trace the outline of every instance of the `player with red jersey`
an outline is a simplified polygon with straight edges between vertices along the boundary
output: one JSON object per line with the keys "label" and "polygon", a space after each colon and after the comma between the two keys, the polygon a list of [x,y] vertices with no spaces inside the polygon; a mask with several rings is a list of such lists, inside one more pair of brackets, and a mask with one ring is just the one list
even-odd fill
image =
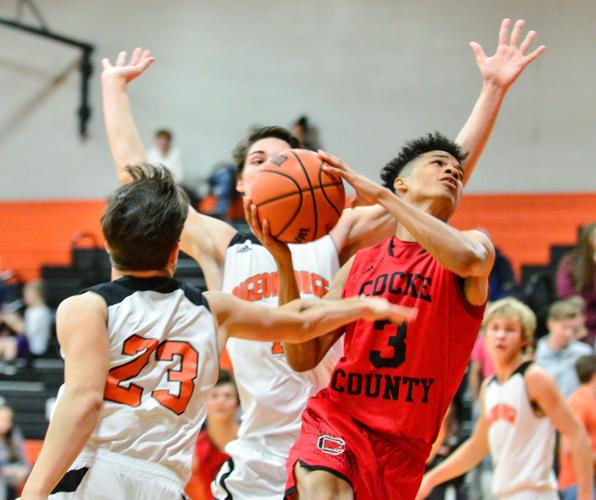
{"label": "player with red jersey", "polygon": [[[494,247],[485,235],[478,231],[459,231],[446,224],[456,209],[463,187],[462,153],[458,145],[435,133],[406,144],[399,156],[383,169],[384,188],[356,173],[336,158],[321,152],[320,156],[331,165],[329,172],[341,176],[355,188],[359,200],[369,203],[380,203],[398,222],[396,235],[357,253],[339,272],[329,295],[349,297],[363,295],[384,297],[394,303],[418,308],[418,315],[415,321],[400,326],[386,322],[357,321],[345,329],[344,354],[335,369],[328,387],[309,400],[302,417],[302,431],[288,459],[286,496],[306,498],[413,499],[417,492],[428,456],[450,402],[462,378],[481,323],[488,292],[488,277],[494,261]],[[343,333],[343,328],[321,339],[319,356]]]}

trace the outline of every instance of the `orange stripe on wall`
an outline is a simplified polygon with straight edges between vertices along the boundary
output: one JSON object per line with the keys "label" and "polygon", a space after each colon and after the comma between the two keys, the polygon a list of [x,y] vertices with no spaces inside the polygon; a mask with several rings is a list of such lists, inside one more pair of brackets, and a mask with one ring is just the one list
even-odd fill
{"label": "orange stripe on wall", "polygon": [[[492,233],[493,242],[512,260],[517,272],[522,264],[547,264],[549,257],[549,247],[553,244],[572,244],[576,242],[577,227],[596,220],[596,194],[586,193],[567,194],[524,194],[466,195],[462,200],[457,213],[452,221],[455,226],[462,229],[485,227]],[[105,207],[105,200],[70,200],[66,201],[20,202],[0,202],[0,255],[3,267],[17,270],[25,280],[37,278],[42,264],[69,264],[71,239],[77,234],[83,232],[94,233],[101,242],[101,230],[99,220]]]}
{"label": "orange stripe on wall", "polygon": [[68,200],[66,201],[44,201],[0,202],[0,256],[3,268],[16,270],[23,279],[30,280],[38,277],[41,265],[53,264],[70,265],[70,248],[73,237],[82,232],[93,233],[103,245],[103,239],[101,235],[100,218],[105,207],[105,200]]}
{"label": "orange stripe on wall", "polygon": [[577,239],[577,227],[596,221],[596,193],[558,194],[510,194],[488,195],[468,195],[462,198],[458,211],[452,220],[453,226],[464,229],[483,227],[489,230],[495,244],[511,259],[515,269],[518,273],[522,264],[534,264],[543,265],[549,262],[550,245],[574,245]]}

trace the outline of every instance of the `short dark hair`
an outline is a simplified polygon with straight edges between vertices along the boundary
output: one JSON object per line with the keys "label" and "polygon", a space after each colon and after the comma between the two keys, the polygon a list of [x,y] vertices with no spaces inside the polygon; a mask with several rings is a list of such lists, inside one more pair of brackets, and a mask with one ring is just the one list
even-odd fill
{"label": "short dark hair", "polygon": [[177,186],[170,171],[164,167],[159,167],[147,164],[125,167],[133,180],[115,191],[109,199],[108,205],[101,219],[103,232],[110,249],[111,258],[114,266],[121,270],[152,270],[163,269],[167,264],[172,250],[179,241],[189,208],[189,201],[183,190]]}
{"label": "short dark hair", "polygon": [[167,129],[159,129],[155,132],[154,136],[156,137],[160,137],[161,136],[166,137],[168,141],[172,141],[173,135],[171,131]]}
{"label": "short dark hair", "polygon": [[232,385],[236,394],[238,404],[240,404],[239,396],[237,387],[233,375],[229,371],[221,369],[214,387],[217,387],[221,385],[228,384]]}
{"label": "short dark hair", "polygon": [[290,131],[283,127],[277,126],[268,126],[253,129],[248,136],[235,147],[232,153],[233,158],[237,169],[238,175],[241,175],[250,147],[256,142],[262,139],[269,138],[276,138],[287,142],[291,148],[300,148],[300,142]]}
{"label": "short dark hair", "polygon": [[581,384],[589,383],[596,371],[596,354],[590,354],[592,355],[581,356],[577,361],[575,365],[576,372],[579,380]]}
{"label": "short dark hair", "polygon": [[394,184],[396,180],[407,165],[421,155],[433,151],[443,151],[451,155],[461,163],[468,155],[462,151],[460,146],[437,131],[407,142],[402,148],[398,156],[385,165],[382,169],[380,174],[383,185],[395,193]]}

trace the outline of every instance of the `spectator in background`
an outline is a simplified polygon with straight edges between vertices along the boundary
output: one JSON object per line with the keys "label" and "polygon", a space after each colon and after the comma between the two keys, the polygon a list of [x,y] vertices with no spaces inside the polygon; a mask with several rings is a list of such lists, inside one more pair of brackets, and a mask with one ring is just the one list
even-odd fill
{"label": "spectator in background", "polygon": [[29,471],[29,465],[27,461],[24,449],[23,439],[19,430],[15,427],[14,420],[14,411],[8,406],[4,405],[0,407],[0,499],[14,500],[16,497],[16,491],[18,487],[25,479]]}
{"label": "spectator in background", "polygon": [[0,313],[0,321],[6,324],[17,335],[2,337],[0,344],[0,357],[7,361],[13,361],[16,357],[25,358],[30,354],[41,355],[46,352],[51,332],[53,318],[50,310],[45,303],[41,282],[31,282],[24,286],[23,294],[26,307],[23,320],[17,313]]}
{"label": "spectator in background", "polygon": [[556,279],[557,293],[560,298],[565,298],[575,295],[580,295],[586,303],[586,324],[588,331],[588,337],[586,341],[593,347],[596,339],[596,223],[591,223],[582,230],[579,242],[576,248],[562,259],[559,266]]}
{"label": "spectator in background", "polygon": [[580,357],[591,354],[593,349],[574,338],[578,327],[578,317],[581,317],[581,310],[576,301],[568,300],[561,300],[552,304],[549,309],[547,324],[549,331],[548,335],[539,340],[535,355],[535,362],[546,370],[555,378],[560,390],[567,397],[578,388],[579,383],[575,369],[575,364]]}
{"label": "spectator in background", "polygon": [[184,177],[184,172],[178,149],[173,147],[173,135],[171,131],[167,129],[158,129],[154,135],[154,146],[149,149],[147,153],[147,161],[152,164],[165,166],[171,171],[176,182],[179,184],[183,183]]}
{"label": "spectator in background", "polygon": [[217,382],[209,393],[206,426],[200,433],[197,441],[193,463],[193,469],[191,478],[185,489],[191,500],[205,500],[213,498],[210,485],[215,478],[221,466],[230,458],[224,451],[225,446],[236,438],[239,425],[238,422],[239,398],[236,386],[231,373],[221,369]]}
{"label": "spectator in background", "polygon": [[[592,454],[594,469],[594,475],[596,479],[596,355],[593,354],[579,358],[575,366],[577,375],[581,385],[568,399],[568,403],[571,410],[582,424],[586,430],[591,442]],[[576,480],[570,447],[567,440],[563,439],[561,443],[559,485],[562,500],[576,500],[577,496]]]}
{"label": "spectator in background", "polygon": [[482,331],[477,338],[472,352],[471,359],[469,381],[470,388],[474,402],[478,399],[482,382],[487,378],[494,376],[495,372],[494,364],[488,352],[486,345],[486,339],[484,334]]}
{"label": "spectator in background", "polygon": [[291,129],[292,134],[299,140],[302,148],[316,151],[322,147],[319,139],[319,132],[317,128],[311,124],[310,120],[306,115],[302,115],[292,124]]}
{"label": "spectator in background", "polygon": [[[495,262],[489,278],[489,302],[493,302],[502,298],[512,295],[515,291],[517,286],[513,269],[510,259],[502,253],[500,249],[495,246]],[[486,228],[479,228],[480,231],[487,235],[493,242],[491,234]]]}

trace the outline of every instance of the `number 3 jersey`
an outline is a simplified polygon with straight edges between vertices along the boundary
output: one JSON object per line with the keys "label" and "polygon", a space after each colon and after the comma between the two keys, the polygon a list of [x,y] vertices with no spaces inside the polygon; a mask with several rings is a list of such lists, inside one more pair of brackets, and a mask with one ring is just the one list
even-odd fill
{"label": "number 3 jersey", "polygon": [[469,304],[463,295],[463,280],[440,265],[438,261],[416,242],[404,242],[394,236],[357,253],[344,289],[344,298],[362,295],[383,297],[393,303],[418,309],[417,319],[401,326],[383,321],[373,322],[360,320],[347,326],[344,342],[344,355],[339,362],[325,391],[332,400],[357,422],[376,431],[421,440],[432,445],[437,435],[444,415],[461,381],[480,327],[484,308]]}
{"label": "number 3 jersey", "polygon": [[107,304],[107,321],[110,349],[110,369],[105,388],[103,406],[97,426],[87,444],[87,448],[102,448],[119,454],[160,464],[174,471],[184,484],[190,475],[193,451],[199,431],[207,412],[207,393],[217,380],[219,359],[214,322],[204,298],[198,290],[166,277],[140,278],[125,277],[93,287],[88,290],[103,297]]}

